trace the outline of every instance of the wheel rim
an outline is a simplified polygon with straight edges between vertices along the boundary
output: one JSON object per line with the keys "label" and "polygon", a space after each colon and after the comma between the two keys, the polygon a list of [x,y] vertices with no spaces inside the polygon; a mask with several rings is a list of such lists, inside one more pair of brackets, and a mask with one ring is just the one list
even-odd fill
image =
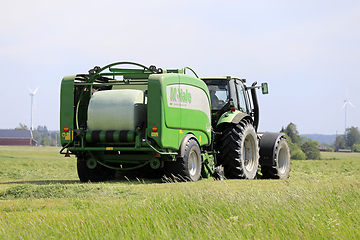
{"label": "wheel rim", "polygon": [[282,147],[279,151],[278,158],[278,171],[282,174],[284,174],[287,168],[287,163],[288,155],[287,151],[283,148]]}
{"label": "wheel rim", "polygon": [[247,135],[244,142],[243,151],[243,156],[244,166],[247,171],[251,171],[254,167],[255,163],[255,155],[254,153],[255,149],[254,142],[251,136],[249,135]]}
{"label": "wheel rim", "polygon": [[198,166],[198,160],[197,162],[198,157],[197,153],[195,151],[191,151],[191,152],[188,159],[189,169],[190,176],[194,176],[197,172]]}

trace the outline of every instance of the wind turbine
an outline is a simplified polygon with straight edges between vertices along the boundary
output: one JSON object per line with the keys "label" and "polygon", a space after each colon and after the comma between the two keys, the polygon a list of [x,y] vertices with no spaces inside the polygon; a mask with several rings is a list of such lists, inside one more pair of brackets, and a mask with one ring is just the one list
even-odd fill
{"label": "wind turbine", "polygon": [[32,91],[28,86],[29,91],[30,89],[31,103],[31,120],[30,129],[32,132],[33,128],[33,99],[39,87],[39,86],[34,90],[36,91]]}
{"label": "wind turbine", "polygon": [[342,110],[345,106],[345,137],[346,135],[346,124],[347,110],[347,105],[350,104],[353,108],[357,109],[356,108],[348,99],[348,93],[345,95],[347,95],[347,99],[343,101],[345,102],[342,108]]}

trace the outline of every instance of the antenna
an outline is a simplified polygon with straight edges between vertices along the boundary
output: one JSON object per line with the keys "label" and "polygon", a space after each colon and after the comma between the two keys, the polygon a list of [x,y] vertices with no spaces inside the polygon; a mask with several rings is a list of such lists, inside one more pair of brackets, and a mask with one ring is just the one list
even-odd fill
{"label": "antenna", "polygon": [[36,91],[32,91],[28,86],[29,91],[30,89],[31,103],[31,118],[30,129],[32,132],[33,128],[33,99],[39,87],[39,86],[34,90]]}

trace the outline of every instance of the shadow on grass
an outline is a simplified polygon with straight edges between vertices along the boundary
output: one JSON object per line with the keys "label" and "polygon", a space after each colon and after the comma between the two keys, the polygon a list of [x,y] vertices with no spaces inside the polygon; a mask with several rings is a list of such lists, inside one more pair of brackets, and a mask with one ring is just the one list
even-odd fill
{"label": "shadow on grass", "polygon": [[18,181],[4,181],[0,182],[0,185],[11,184],[29,184],[40,185],[57,184],[75,184],[82,183],[78,180],[20,180]]}
{"label": "shadow on grass", "polygon": [[101,182],[81,182],[78,180],[21,180],[15,181],[17,180],[4,181],[0,181],[0,185],[19,184],[26,184],[39,185],[60,184],[64,185],[79,184],[90,184],[105,183],[114,184],[118,183],[127,184],[146,184],[163,183],[165,182],[160,179],[145,179],[141,178],[129,179],[125,179],[119,178],[121,179],[117,179]]}

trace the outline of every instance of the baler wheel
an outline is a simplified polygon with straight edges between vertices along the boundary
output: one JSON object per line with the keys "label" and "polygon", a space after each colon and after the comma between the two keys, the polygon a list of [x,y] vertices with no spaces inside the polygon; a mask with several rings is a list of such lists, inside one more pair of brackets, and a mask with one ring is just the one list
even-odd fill
{"label": "baler wheel", "polygon": [[200,148],[196,140],[190,138],[186,144],[184,151],[184,158],[179,158],[174,162],[167,162],[165,170],[165,176],[172,179],[182,181],[197,181],[200,179],[201,173],[202,164]]}
{"label": "baler wheel", "polygon": [[229,124],[223,132],[221,140],[222,142],[220,150],[221,158],[224,168],[226,178],[247,179],[253,179],[257,176],[257,172],[259,163],[259,151],[256,132],[251,122],[247,120],[243,120],[236,124]]}
{"label": "baler wheel", "polygon": [[82,159],[83,158],[78,158],[77,161],[77,169],[79,178],[81,182],[89,182],[87,181],[94,182],[99,182],[114,179],[116,171],[113,169],[108,168],[99,164],[97,164],[95,168],[91,169],[87,166],[87,161]]}

